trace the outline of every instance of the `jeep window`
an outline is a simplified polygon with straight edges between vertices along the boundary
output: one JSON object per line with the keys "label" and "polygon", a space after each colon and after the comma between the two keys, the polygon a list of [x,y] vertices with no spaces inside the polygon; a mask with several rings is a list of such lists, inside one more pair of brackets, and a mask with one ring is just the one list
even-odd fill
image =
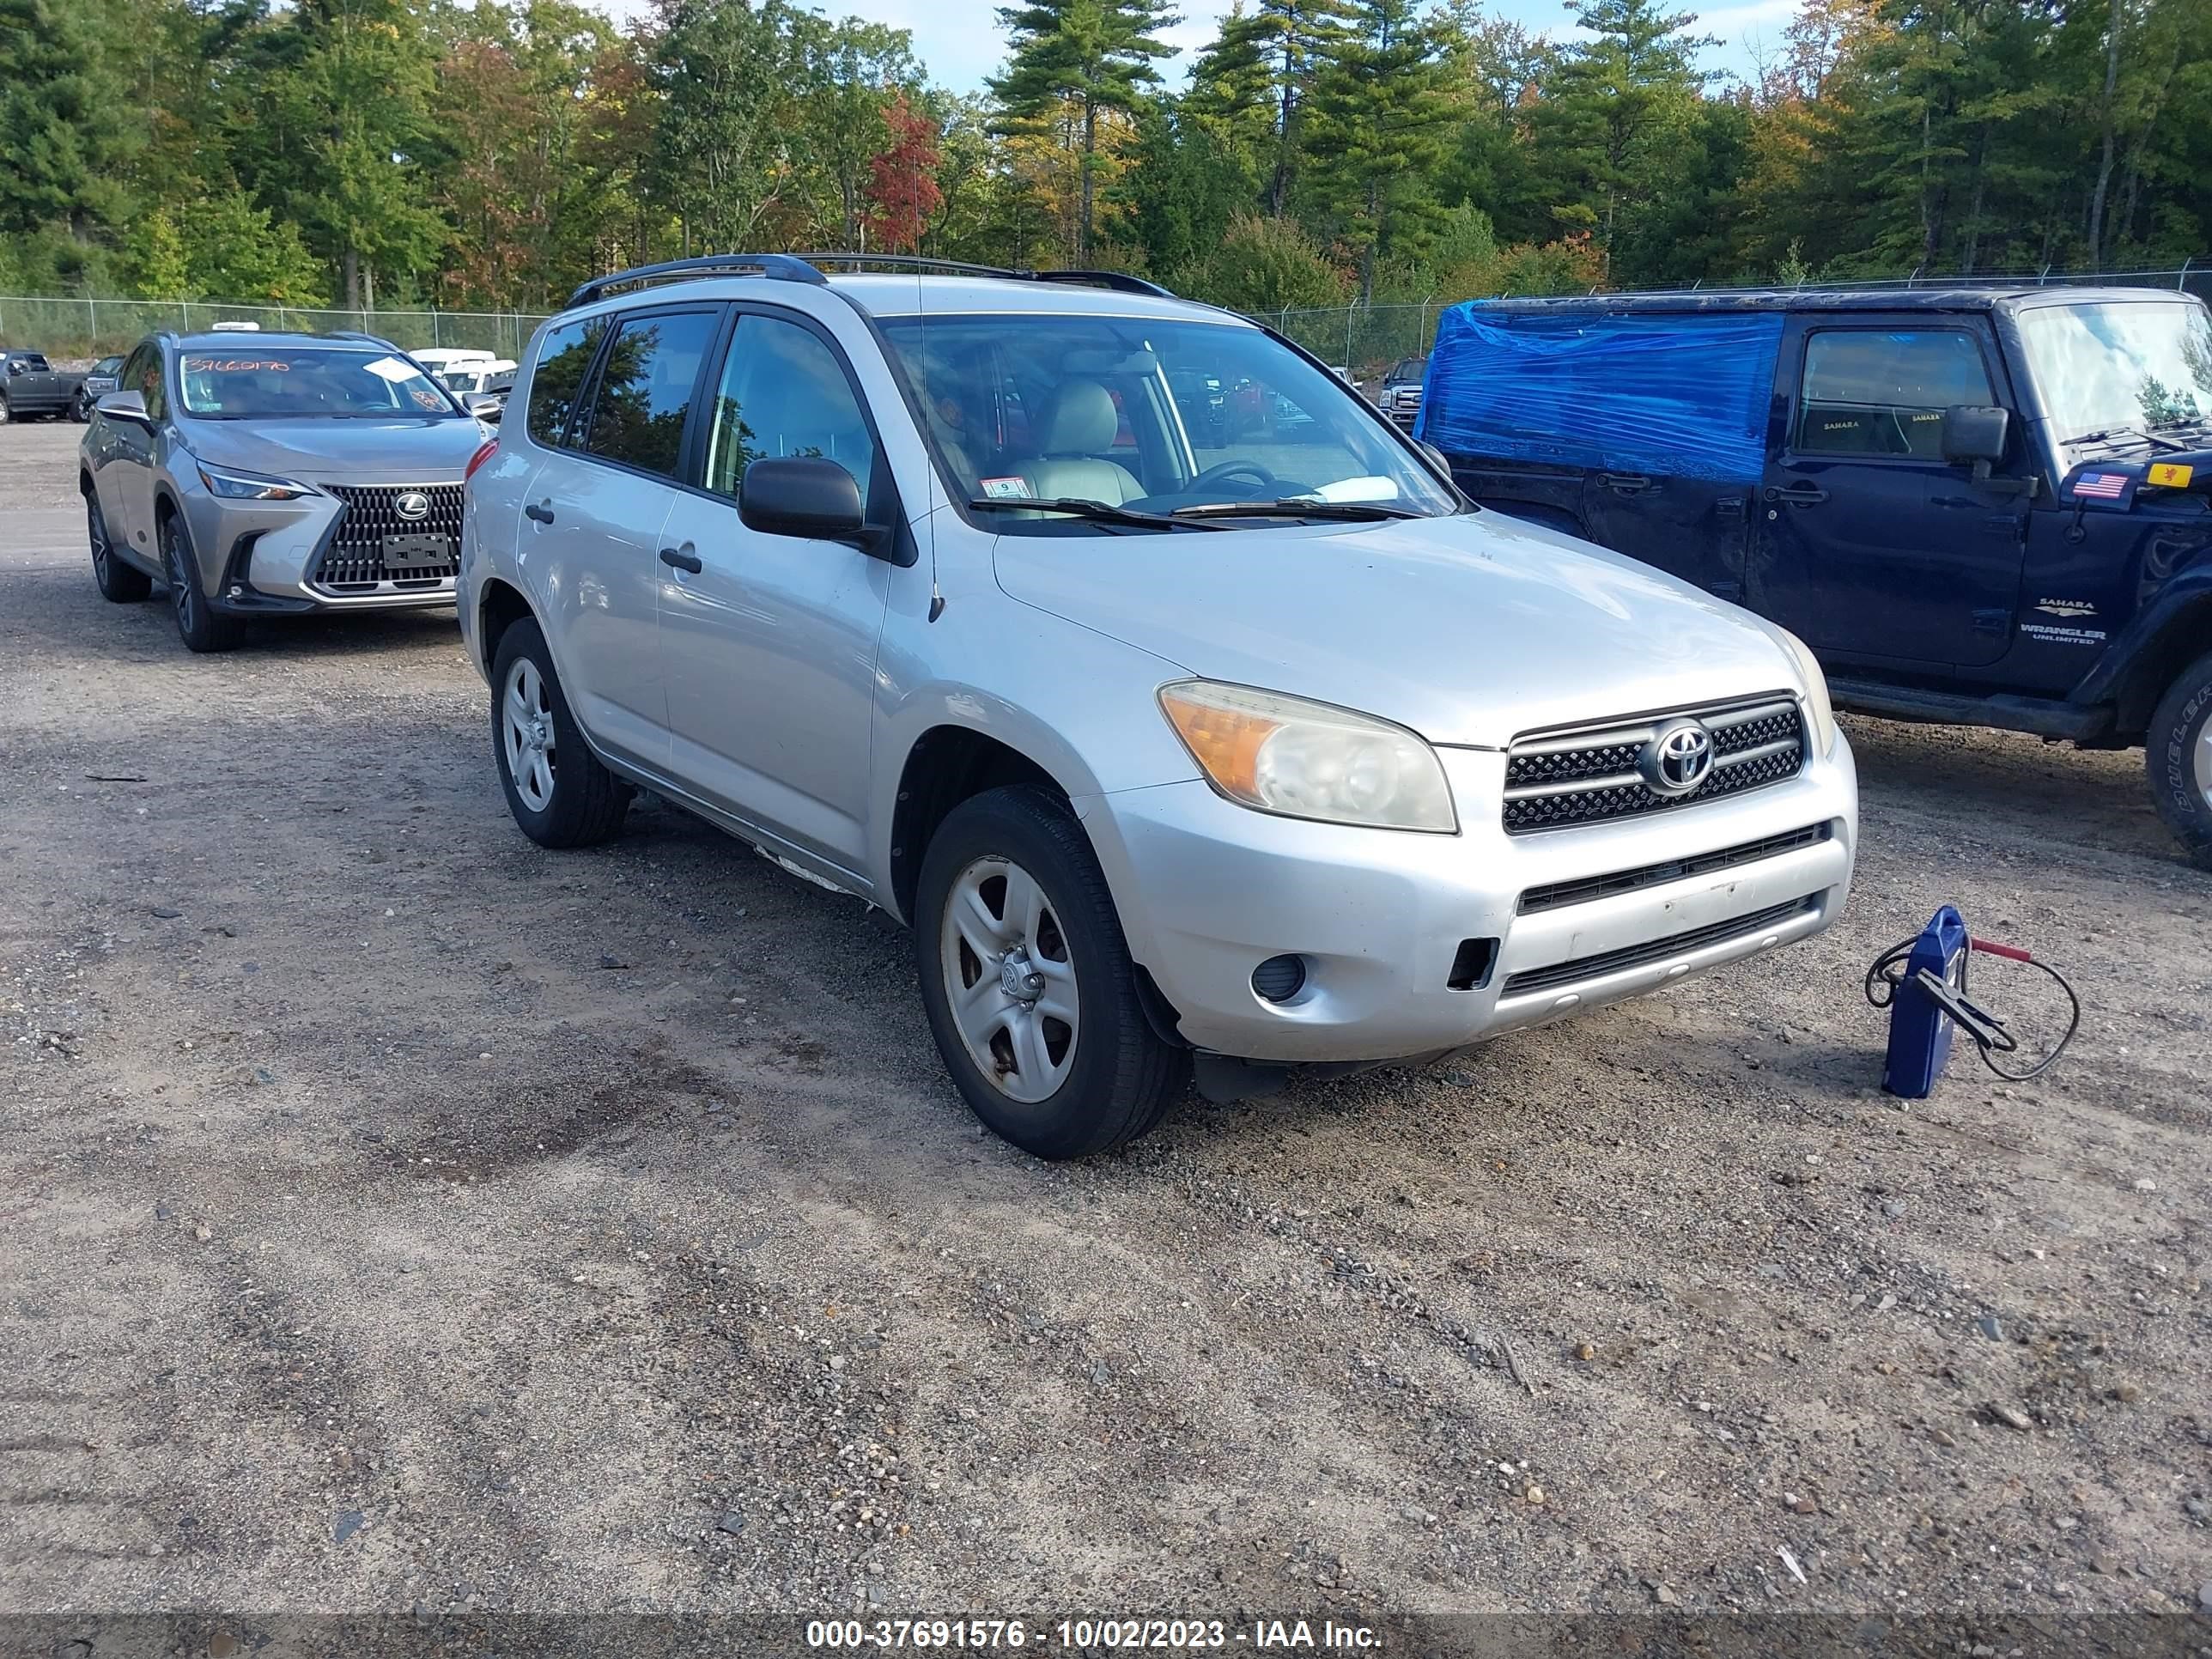
{"label": "jeep window", "polygon": [[677,313],[658,313],[621,319],[606,349],[576,447],[591,454],[672,478],[678,473],[684,425],[702,365],[722,319],[718,309]]}
{"label": "jeep window", "polygon": [[2182,299],[2030,307],[2017,313],[2026,359],[2057,438],[2069,443],[2129,428],[2202,427],[2212,422],[2212,316],[2204,307]]}
{"label": "jeep window", "polygon": [[182,412],[201,419],[260,421],[302,418],[463,419],[453,399],[410,362],[390,351],[271,343],[245,348],[182,348],[178,362]]}
{"label": "jeep window", "polygon": [[[1231,324],[1042,313],[885,318],[881,325],[896,368],[908,382],[954,496],[963,500],[1076,499],[1159,516],[1186,509],[1309,500],[1346,512],[1357,502],[1428,517],[1461,511],[1459,501],[1394,435],[1386,421],[1350,387],[1256,329]],[[1017,508],[994,515],[995,529],[1022,534],[1130,533],[1132,525],[1028,515]],[[1231,516],[1231,526],[1261,523]]]}
{"label": "jeep window", "polygon": [[851,472],[866,498],[873,471],[875,442],[850,380],[830,347],[805,327],[778,319],[748,313],[738,323],[715,396],[706,463],[706,487],[718,494],[739,499],[744,467],[763,458],[807,457],[833,459]]}
{"label": "jeep window", "polygon": [[1972,335],[1955,330],[1896,331],[1841,330],[1814,332],[1807,342],[1795,447],[1797,453],[1941,459],[1943,412],[1954,404],[1990,404],[1994,398],[1979,347]]}
{"label": "jeep window", "polygon": [[526,428],[533,441],[554,448],[563,442],[582,383],[606,329],[605,319],[597,318],[551,328],[546,334],[532,380]]}

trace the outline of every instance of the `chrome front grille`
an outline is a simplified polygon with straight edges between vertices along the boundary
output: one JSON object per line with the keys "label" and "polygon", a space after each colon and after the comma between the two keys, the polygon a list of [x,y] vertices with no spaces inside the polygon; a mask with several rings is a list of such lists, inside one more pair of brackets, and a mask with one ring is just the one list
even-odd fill
{"label": "chrome front grille", "polygon": [[[1516,834],[1585,824],[1693,805],[1785,781],[1802,769],[1805,756],[1802,716],[1793,696],[1767,696],[1752,701],[1517,739],[1509,752],[1502,819],[1505,830]],[[1677,796],[1650,788],[1638,769],[1645,745],[1670,721],[1685,716],[1700,720],[1712,738],[1714,758],[1711,771],[1697,789]]]}
{"label": "chrome front grille", "polygon": [[[319,486],[344,506],[309,580],[334,592],[375,590],[387,583],[398,590],[427,589],[455,577],[464,492],[459,484],[404,486],[356,486],[331,483]],[[396,536],[438,536],[446,538],[445,557],[387,566],[384,538]],[[423,519],[410,520],[400,518],[396,505],[402,495],[418,493],[428,498],[429,512]]]}

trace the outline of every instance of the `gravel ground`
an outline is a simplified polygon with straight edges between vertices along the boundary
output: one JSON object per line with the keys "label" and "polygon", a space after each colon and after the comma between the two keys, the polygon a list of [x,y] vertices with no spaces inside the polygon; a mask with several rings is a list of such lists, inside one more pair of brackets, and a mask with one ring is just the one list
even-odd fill
{"label": "gravel ground", "polygon": [[[1860,884],[1843,924],[1812,945],[1496,1046],[1441,1073],[1382,1073],[1235,1108],[1193,1103],[1126,1154],[1053,1169],[983,1135],[939,1069],[900,933],[670,810],[642,807],[611,848],[548,855],[511,827],[490,771],[484,696],[446,617],[301,625],[214,659],[185,654],[161,604],[106,605],[92,587],[71,473],[75,427],[0,430],[0,1608],[1175,1610],[2194,1608],[2212,1573],[2212,1384],[2206,1291],[2212,879],[2181,864],[2153,819],[2136,755],[2081,754],[2012,736],[1850,720],[1866,793]],[[1936,1099],[1906,1108],[1876,1091],[1884,1025],[1859,994],[1865,963],[1944,901],[2068,969],[2086,1006],[2077,1046],[2047,1080],[2000,1086],[1961,1054]],[[2049,1030],[2051,998],[1993,963],[1985,999]]]}

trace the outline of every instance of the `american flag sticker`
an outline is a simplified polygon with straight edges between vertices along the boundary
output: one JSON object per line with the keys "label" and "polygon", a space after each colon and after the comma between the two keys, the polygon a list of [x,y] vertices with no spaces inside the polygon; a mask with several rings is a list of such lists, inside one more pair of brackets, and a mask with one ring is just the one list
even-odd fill
{"label": "american flag sticker", "polygon": [[2094,471],[2082,473],[2073,483],[2073,493],[2076,497],[2105,500],[2118,500],[2133,480],[2131,475],[2124,473]]}

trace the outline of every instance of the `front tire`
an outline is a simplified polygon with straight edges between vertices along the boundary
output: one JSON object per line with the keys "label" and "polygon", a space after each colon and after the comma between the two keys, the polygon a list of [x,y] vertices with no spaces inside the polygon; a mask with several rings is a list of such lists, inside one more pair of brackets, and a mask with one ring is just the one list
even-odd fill
{"label": "front tire", "polygon": [[918,880],[913,929],[925,1008],[941,1056],[969,1106],[992,1131],[1031,1155],[1053,1161],[1091,1156],[1132,1140],[1153,1128],[1188,1087],[1189,1055],[1157,1035],[1141,1002],[1138,979],[1106,882],[1080,825],[1055,796],[1026,787],[994,789],[963,802],[948,815],[927,847]]}
{"label": "front tire", "polygon": [[96,585],[102,596],[112,604],[133,603],[145,600],[151,593],[151,579],[143,572],[125,561],[114,550],[98,499],[88,489],[84,497],[87,510],[88,544]]}
{"label": "front tire", "polygon": [[228,652],[239,643],[243,628],[236,618],[215,612],[199,580],[198,561],[191,549],[189,533],[178,513],[167,512],[160,517],[158,534],[173,610],[179,636],[187,649],[198,654]]}
{"label": "front tire", "polygon": [[2212,653],[2196,660],[2179,675],[2152,716],[2146,740],[2146,758],[2153,794],[2159,813],[2197,865],[2212,870]]}
{"label": "front tire", "polygon": [[597,760],[584,739],[561,685],[541,630],[535,622],[518,621],[502,634],[493,665],[491,708],[493,744],[501,786],[514,818],[525,833],[543,847],[565,848],[599,844],[617,835],[635,792]]}

